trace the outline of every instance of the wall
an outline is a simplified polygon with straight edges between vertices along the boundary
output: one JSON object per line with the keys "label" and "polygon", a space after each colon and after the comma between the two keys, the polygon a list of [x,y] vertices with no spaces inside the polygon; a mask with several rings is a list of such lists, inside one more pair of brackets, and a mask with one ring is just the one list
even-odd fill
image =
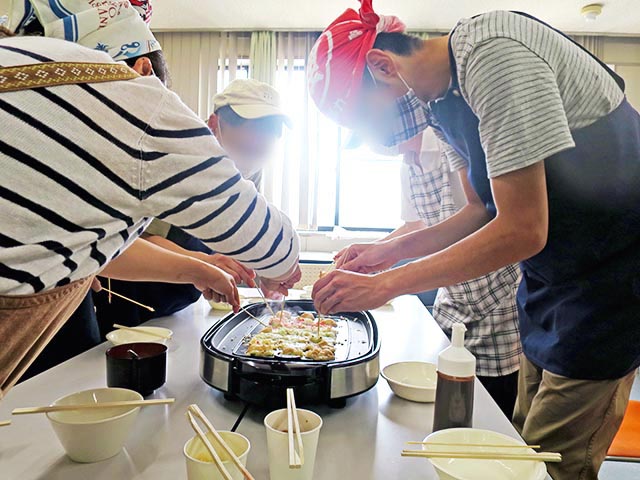
{"label": "wall", "polygon": [[640,110],[640,38],[632,37],[604,37],[603,52],[601,56],[602,60],[608,64],[612,64],[616,66],[616,72],[620,74],[625,80],[627,97],[633,106]]}

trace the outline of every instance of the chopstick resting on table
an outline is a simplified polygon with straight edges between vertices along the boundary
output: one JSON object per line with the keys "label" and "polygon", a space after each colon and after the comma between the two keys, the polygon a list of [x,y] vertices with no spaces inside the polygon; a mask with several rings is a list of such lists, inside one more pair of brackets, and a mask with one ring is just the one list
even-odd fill
{"label": "chopstick resting on table", "polygon": [[197,404],[193,404],[188,407],[187,415],[192,427],[199,437],[213,458],[215,463],[223,477],[231,479],[231,477],[221,461],[219,456],[210,442],[205,433],[197,424],[196,418],[203,422],[207,429],[223,449],[235,465],[242,473],[246,480],[255,480],[251,474],[242,463],[235,453],[227,444]]}
{"label": "chopstick resting on table", "polygon": [[106,288],[102,287],[101,291],[104,291],[108,293],[110,298],[112,295],[139,306],[148,310],[152,312],[156,312],[154,308],[136,301],[130,298]]}
{"label": "chopstick resting on table", "polygon": [[11,421],[10,420],[6,420],[4,421],[0,421],[0,427],[8,426],[11,425]]}
{"label": "chopstick resting on table", "polygon": [[439,446],[474,447],[487,447],[510,448],[523,448],[538,449],[542,447],[539,445],[530,445],[524,444],[520,445],[506,444],[485,444],[463,443],[436,442],[428,442],[412,441],[408,441],[407,444],[412,445],[424,445],[428,446],[430,445]]}
{"label": "chopstick resting on table", "polygon": [[54,405],[38,407],[31,407],[17,408],[12,411],[12,415],[36,414],[63,411],[88,410],[110,408],[147,406],[164,405],[174,403],[175,398],[167,398],[165,399],[133,400],[96,403],[91,403],[67,405]]}
{"label": "chopstick resting on table", "polygon": [[161,338],[166,340],[171,339],[171,335],[164,334],[146,330],[145,331],[143,326],[142,328],[130,327],[118,324],[113,324],[113,328],[139,333],[156,337]]}
{"label": "chopstick resting on table", "polygon": [[[300,429],[298,414],[295,402],[294,392],[292,388],[287,388],[287,427],[289,459],[289,468],[294,469],[301,468],[304,463],[304,453]],[[295,442],[297,445],[297,451],[294,442],[294,435],[295,437]]]}
{"label": "chopstick resting on table", "polygon": [[405,457],[428,458],[466,459],[503,460],[536,461],[555,463],[563,461],[560,453],[550,452],[528,453],[482,452],[444,451],[408,450],[403,450],[401,456]]}

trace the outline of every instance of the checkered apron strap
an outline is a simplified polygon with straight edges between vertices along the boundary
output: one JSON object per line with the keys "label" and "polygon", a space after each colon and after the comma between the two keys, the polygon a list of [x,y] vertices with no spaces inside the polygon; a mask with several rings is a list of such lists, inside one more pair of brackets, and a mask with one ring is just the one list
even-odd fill
{"label": "checkered apron strap", "polygon": [[133,79],[139,76],[136,72],[124,64],[114,63],[84,63],[62,62],[51,62],[0,68],[0,93],[7,92],[62,85],[89,83],[99,83]]}

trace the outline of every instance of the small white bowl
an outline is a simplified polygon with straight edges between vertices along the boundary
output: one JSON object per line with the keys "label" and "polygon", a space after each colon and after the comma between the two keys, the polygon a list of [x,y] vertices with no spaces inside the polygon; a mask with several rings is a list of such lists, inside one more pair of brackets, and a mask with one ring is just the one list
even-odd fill
{"label": "small white bowl", "polygon": [[[137,343],[141,342],[167,344],[168,341],[173,334],[173,332],[169,329],[161,327],[143,326],[138,326],[134,328],[140,332],[134,332],[129,330],[117,329],[110,332],[106,335],[107,340],[111,342],[114,345],[118,345],[128,343]],[[166,339],[152,335],[145,334],[144,331],[147,331],[167,336],[170,338]]]}
{"label": "small white bowl", "polygon": [[[140,407],[120,407],[116,408],[52,412],[46,414],[54,431],[67,454],[72,460],[82,463],[88,463],[100,461],[114,456],[120,452],[138,414]],[[62,397],[55,401],[52,405],[69,405],[85,403],[97,403],[130,400],[143,400],[142,396],[134,391],[121,388],[98,388],[75,393]]]}
{"label": "small white bowl", "polygon": [[[215,480],[223,478],[213,461],[203,461],[203,456],[210,457],[209,453],[202,441],[196,436],[187,441],[184,447],[183,451],[186,461],[188,480]],[[219,434],[235,454],[245,467],[250,449],[250,441],[244,436],[235,432],[225,431],[218,431]],[[222,461],[223,464],[234,480],[242,480],[244,476],[215,439],[212,433],[208,431],[207,436]]]}
{"label": "small white bowl", "polygon": [[[441,480],[542,480],[546,478],[547,472],[544,462],[503,460],[465,459],[435,458],[429,459]],[[493,431],[469,428],[453,428],[437,431],[427,436],[423,441],[469,444],[489,444],[522,445],[522,441]],[[423,450],[436,451],[450,451],[491,453],[499,451],[499,447],[474,447],[435,445],[431,446],[423,445]],[[536,453],[531,448],[516,449],[522,453]]]}
{"label": "small white bowl", "polygon": [[381,375],[388,383],[392,391],[398,396],[407,400],[418,402],[434,402],[436,389],[437,378],[436,365],[425,362],[400,362],[386,366],[382,371]]}

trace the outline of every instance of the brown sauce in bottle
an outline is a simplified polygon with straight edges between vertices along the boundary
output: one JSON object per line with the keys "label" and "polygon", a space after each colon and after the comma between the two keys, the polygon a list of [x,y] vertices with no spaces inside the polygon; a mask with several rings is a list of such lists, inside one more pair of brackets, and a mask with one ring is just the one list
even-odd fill
{"label": "brown sauce in bottle", "polygon": [[435,406],[434,410],[433,431],[436,431],[449,428],[464,427],[472,427],[473,408],[474,398],[474,377],[455,377],[438,372]]}

